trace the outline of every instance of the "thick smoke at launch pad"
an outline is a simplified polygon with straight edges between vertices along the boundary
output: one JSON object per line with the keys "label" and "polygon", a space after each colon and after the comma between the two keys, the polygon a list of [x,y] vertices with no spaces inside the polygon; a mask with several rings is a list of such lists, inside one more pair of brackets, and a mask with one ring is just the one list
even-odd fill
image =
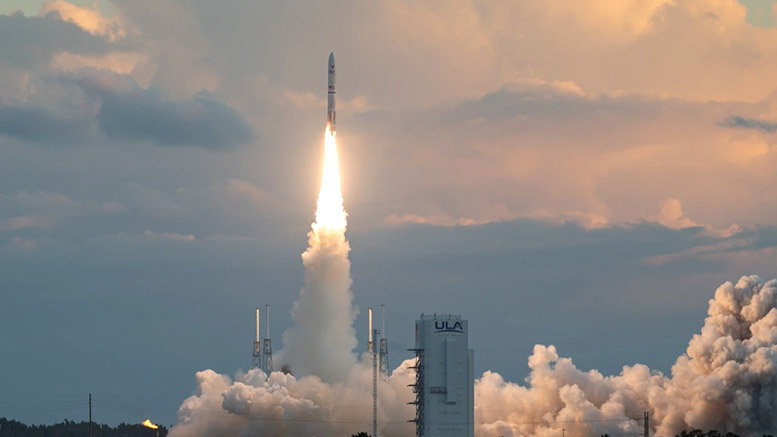
{"label": "thick smoke at launch pad", "polygon": [[[658,436],[671,436],[683,429],[697,428],[736,432],[745,435],[774,432],[777,427],[777,325],[777,280],[765,282],[754,276],[744,276],[735,284],[728,282],[719,287],[709,305],[708,316],[700,333],[692,337],[686,352],[673,364],[671,377],[641,365],[625,366],[619,375],[605,376],[596,370],[584,371],[576,368],[571,359],[559,357],[556,347],[537,345],[528,361],[531,370],[525,386],[504,381],[500,375],[486,371],[475,384],[476,435],[557,437],[563,427],[569,435],[586,436],[640,434],[642,427],[640,420],[643,410],[651,414],[651,432]],[[259,369],[237,375],[235,381],[209,370],[197,373],[197,393],[185,401],[179,409],[179,422],[171,431],[170,436],[255,435],[277,436],[320,435],[347,435],[368,429],[371,415],[371,370],[368,363],[356,362],[348,371],[344,380],[327,384],[316,376],[296,377],[275,372],[267,378]],[[413,416],[413,409],[405,403],[413,397],[408,385],[414,380],[409,360],[401,364],[379,388],[379,419],[381,435],[391,437],[412,435],[413,430],[405,421]]]}
{"label": "thick smoke at launch pad", "polygon": [[[640,434],[642,411],[651,413],[651,432],[658,436],[671,436],[683,429],[698,428],[753,434],[777,431],[777,297],[777,280],[765,282],[754,276],[744,276],[735,284],[726,282],[715,292],[701,333],[693,336],[685,353],[676,359],[670,377],[641,365],[625,366],[619,375],[605,376],[596,370],[582,371],[568,358],[561,358],[554,346],[537,345],[528,360],[530,372],[525,386],[507,382],[496,373],[486,371],[475,383],[475,418],[477,435],[557,437],[564,428],[569,435],[586,436]],[[340,188],[335,137],[327,131],[324,171],[315,222],[309,235],[309,247],[302,256],[305,269],[304,285],[292,311],[295,326],[284,333],[283,363],[289,366],[295,375],[274,372],[269,376],[257,369],[236,375],[235,379],[207,370],[196,373],[197,392],[180,405],[178,423],[170,430],[170,437],[221,436],[347,436],[368,429],[371,422],[372,370],[369,356],[358,362],[354,352],[356,341],[352,324],[356,315],[350,279],[349,245],[345,238],[346,218]],[[413,434],[413,426],[406,421],[414,416],[414,409],[406,403],[413,399],[411,360],[407,360],[379,383],[378,418],[381,437],[404,437]]]}
{"label": "thick smoke at launch pad", "polygon": [[678,357],[668,377],[643,365],[625,366],[618,376],[604,376],[596,370],[584,372],[576,368],[570,358],[559,358],[555,347],[537,345],[529,360],[530,374],[527,387],[505,382],[497,373],[485,372],[476,385],[476,420],[483,435],[526,436],[557,436],[561,427],[575,435],[598,436],[604,433],[615,435],[640,433],[642,424],[632,419],[647,411],[651,414],[651,431],[658,436],[672,436],[685,428],[714,429],[748,435],[774,432],[777,428],[777,327],[777,279],[765,283],[756,276],[744,276],[735,284],[728,282],[719,287],[709,305],[708,316],[700,333],[693,336],[684,355]]}

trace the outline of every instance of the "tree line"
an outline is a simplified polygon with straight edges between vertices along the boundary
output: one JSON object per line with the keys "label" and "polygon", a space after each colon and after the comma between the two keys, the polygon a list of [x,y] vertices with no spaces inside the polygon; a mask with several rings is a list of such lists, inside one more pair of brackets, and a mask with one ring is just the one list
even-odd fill
{"label": "tree line", "polygon": [[[0,437],[84,437],[90,435],[90,422],[76,422],[67,420],[50,425],[29,425],[2,417],[0,421]],[[94,423],[92,427],[92,437],[157,437],[157,431],[138,424],[128,424],[122,423],[115,427]],[[165,437],[169,431],[163,426],[159,426],[159,437]]]}

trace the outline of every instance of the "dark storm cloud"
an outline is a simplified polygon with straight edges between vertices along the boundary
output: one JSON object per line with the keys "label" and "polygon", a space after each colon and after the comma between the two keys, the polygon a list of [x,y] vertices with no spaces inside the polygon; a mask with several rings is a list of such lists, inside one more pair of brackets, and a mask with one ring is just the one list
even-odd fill
{"label": "dark storm cloud", "polygon": [[[37,78],[43,91],[31,97],[29,102],[13,106],[0,106],[0,134],[25,142],[48,144],[69,144],[88,138],[89,134],[99,131],[113,139],[130,142],[147,142],[157,146],[191,146],[217,150],[228,149],[248,141],[252,136],[251,128],[235,110],[206,91],[202,91],[189,98],[173,99],[152,88],[141,88],[131,77],[92,69],[84,69],[77,72]],[[57,89],[55,102],[50,95],[51,88]]]}
{"label": "dark storm cloud", "polygon": [[766,120],[753,118],[748,118],[735,115],[731,115],[718,124],[725,127],[736,128],[751,129],[769,133],[777,131],[777,121]]}
{"label": "dark storm cloud", "polygon": [[38,64],[46,64],[54,54],[63,51],[68,51],[81,54],[105,54],[109,49],[110,44],[106,39],[90,34],[71,22],[61,20],[57,13],[50,13],[43,17],[27,17],[20,13],[9,15],[0,15],[0,65],[28,68]]}

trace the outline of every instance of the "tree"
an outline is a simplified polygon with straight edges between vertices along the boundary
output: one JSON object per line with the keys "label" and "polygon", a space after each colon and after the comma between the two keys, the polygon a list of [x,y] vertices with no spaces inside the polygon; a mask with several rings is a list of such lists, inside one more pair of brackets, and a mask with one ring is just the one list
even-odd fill
{"label": "tree", "polygon": [[729,432],[725,434],[725,435],[716,430],[710,430],[706,432],[706,433],[699,429],[695,429],[688,431],[684,430],[674,436],[677,437],[741,437],[734,433]]}
{"label": "tree", "polygon": [[360,432],[356,434],[351,435],[353,436],[351,437],[370,437],[370,435],[365,432]]}

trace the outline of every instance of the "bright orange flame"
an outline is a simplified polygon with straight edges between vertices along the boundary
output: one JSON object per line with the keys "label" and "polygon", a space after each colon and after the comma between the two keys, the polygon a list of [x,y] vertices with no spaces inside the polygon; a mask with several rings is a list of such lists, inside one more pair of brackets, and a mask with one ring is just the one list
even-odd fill
{"label": "bright orange flame", "polygon": [[153,424],[150,420],[151,419],[147,419],[141,424],[144,426],[153,429],[158,429],[158,425]]}
{"label": "bright orange flame", "polygon": [[343,207],[343,200],[341,192],[338,159],[337,148],[335,136],[335,132],[332,132],[328,124],[325,135],[325,154],[321,187],[317,203],[316,220],[312,228],[317,231],[323,228],[344,230],[346,227],[346,213]]}

